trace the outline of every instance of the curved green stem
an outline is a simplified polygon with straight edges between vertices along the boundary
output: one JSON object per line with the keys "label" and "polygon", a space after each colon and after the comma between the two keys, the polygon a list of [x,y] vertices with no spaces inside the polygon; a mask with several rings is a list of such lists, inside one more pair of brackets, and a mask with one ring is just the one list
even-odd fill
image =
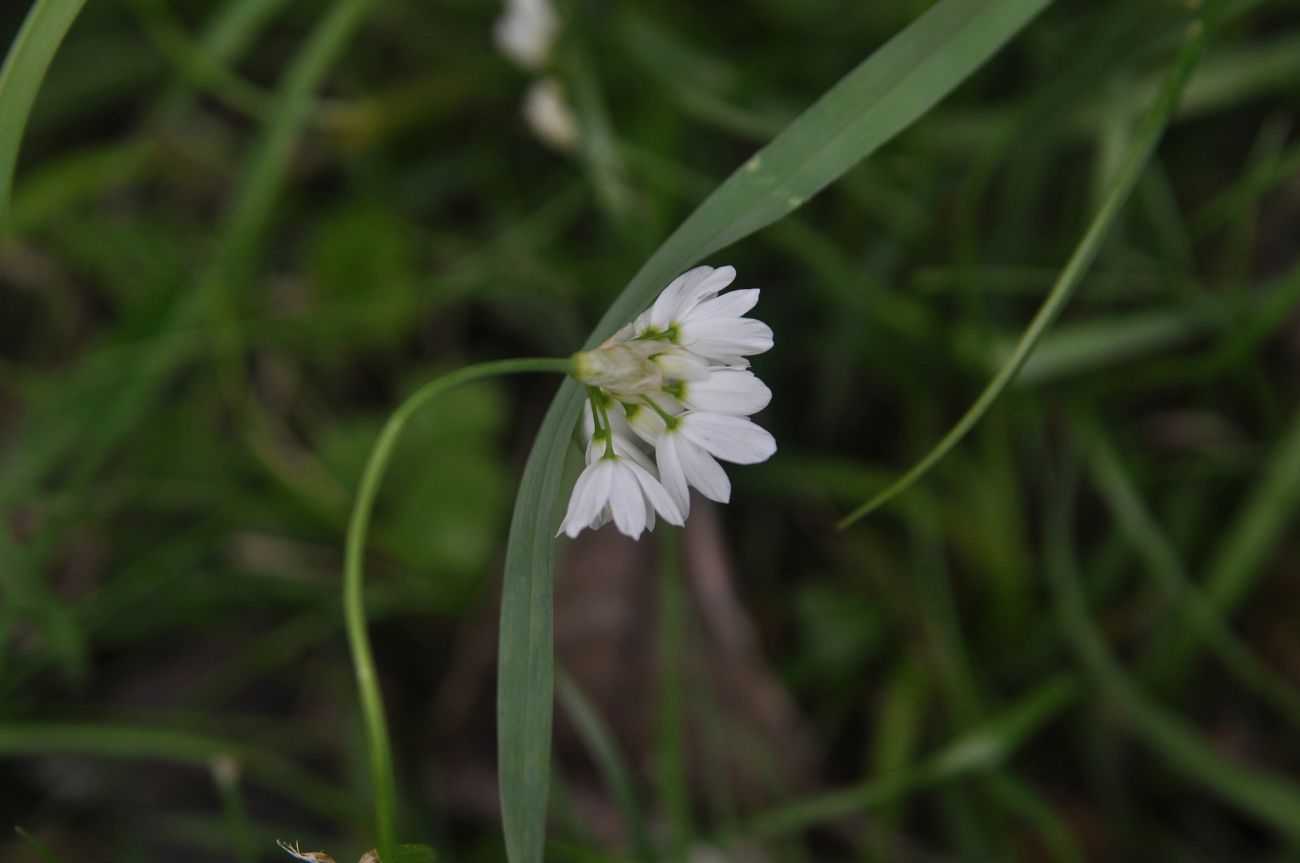
{"label": "curved green stem", "polygon": [[900,478],[840,520],[837,527],[845,528],[872,512],[917,482],[966,436],[1010,384],[1042,337],[1058,317],[1098,254],[1174,113],[1181,93],[1198,59],[1206,29],[1200,20],[1189,25],[1185,41],[1160,93],[1132,144],[1122,169],[1112,184],[1101,206],[1032,321],[1022,334],[1012,353],[965,414],[929,452]]}
{"label": "curved green stem", "polygon": [[375,500],[395,445],[406,424],[415,413],[439,395],[460,385],[492,376],[528,372],[568,373],[572,367],[570,359],[528,358],[493,361],[463,368],[427,383],[406,399],[390,416],[371,451],[363,473],[351,515],[346,539],[343,602],[347,634],[365,727],[375,801],[377,845],[382,861],[396,860],[396,787],[389,736],[367,628],[363,592],[365,543]]}

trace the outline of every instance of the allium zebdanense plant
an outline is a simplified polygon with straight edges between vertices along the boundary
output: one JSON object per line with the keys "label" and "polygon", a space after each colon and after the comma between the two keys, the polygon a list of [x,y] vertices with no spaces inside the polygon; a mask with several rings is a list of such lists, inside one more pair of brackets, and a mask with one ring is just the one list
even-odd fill
{"label": "allium zebdanense plant", "polygon": [[743,316],[758,302],[757,289],[723,292],[736,277],[733,267],[698,267],[671,281],[651,307],[600,346],[565,359],[509,359],[466,367],[429,383],[408,398],[390,417],[372,450],[363,473],[350,520],[345,553],[344,610],[367,736],[375,795],[377,855],[382,860],[396,859],[395,784],[390,743],[367,629],[363,594],[365,541],[376,496],[397,439],[411,417],[440,394],[459,385],[494,376],[524,372],[569,373],[587,387],[589,397],[581,428],[587,464],[577,481],[560,531],[572,536],[610,521],[622,532],[635,538],[654,526],[656,514],[673,524],[682,524],[689,512],[689,487],[720,503],[730,499],[730,482],[716,460],[747,464],[763,461],[776,451],[772,436],[747,418],[767,405],[771,392],[748,370],[748,357],[772,348],[772,333],[765,323]]}

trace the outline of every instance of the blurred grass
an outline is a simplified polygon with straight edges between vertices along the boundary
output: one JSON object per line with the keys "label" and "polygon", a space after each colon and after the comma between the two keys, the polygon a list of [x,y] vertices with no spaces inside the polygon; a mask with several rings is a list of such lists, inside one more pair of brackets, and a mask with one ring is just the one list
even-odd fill
{"label": "blurred grass", "polygon": [[[1282,0],[1228,4],[1147,171],[1065,312],[997,403],[921,485],[845,533],[833,521],[891,483],[952,425],[1014,343],[1114,179],[1188,22],[1182,3],[1057,2],[980,73],[792,215],[707,261],[736,264],[778,342],[756,365],[776,396],[762,417],[781,443],[771,463],[734,471],[735,501],[721,513],[725,549],[769,676],[798,712],[798,734],[769,740],[696,673],[708,617],[689,573],[655,575],[644,700],[622,701],[572,665],[581,739],[559,749],[546,859],[898,860],[1288,860],[1297,852],[1297,641],[1300,233],[1300,9]],[[933,4],[758,0],[733,13],[681,2],[574,6],[558,68],[587,131],[577,155],[547,151],[517,114],[528,80],[489,47],[496,4],[141,0],[85,6],[44,76],[0,74],[0,152],[18,156],[0,258],[0,810],[59,860],[277,860],[277,835],[352,861],[373,845],[363,747],[338,604],[343,529],[369,444],[399,397],[445,371],[495,357],[567,354],[676,224],[808,104]],[[551,388],[513,380],[457,395],[413,422],[376,506],[367,566],[368,617],[392,727],[405,841],[432,843],[442,860],[501,860],[483,643],[504,551],[508,506]],[[0,43],[10,45],[32,5],[0,7]],[[0,859],[43,860],[34,846],[5,830]],[[15,85],[36,97],[20,150],[11,131],[27,114]],[[241,772],[223,785],[211,761],[228,755]],[[55,28],[13,57],[53,50]],[[800,775],[790,751],[808,744],[812,767]]]}

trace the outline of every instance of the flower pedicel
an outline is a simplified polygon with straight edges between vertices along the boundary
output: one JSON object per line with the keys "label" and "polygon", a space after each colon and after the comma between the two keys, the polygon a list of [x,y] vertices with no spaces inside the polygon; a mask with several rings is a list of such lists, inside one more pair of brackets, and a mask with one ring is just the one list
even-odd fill
{"label": "flower pedicel", "polygon": [[747,418],[769,404],[771,392],[748,368],[748,357],[770,350],[774,342],[769,326],[745,315],[759,300],[757,288],[721,293],[735,279],[735,268],[701,266],[673,279],[650,308],[596,349],[574,355],[574,376],[588,388],[583,420],[587,465],[577,480],[560,531],[574,538],[583,528],[596,528],[612,520],[621,532],[633,538],[654,527],[656,514],[672,524],[682,525],[689,511],[689,487],[694,487],[712,501],[728,502],[731,484],[718,460],[749,465],[768,459],[777,449],[772,435]]}

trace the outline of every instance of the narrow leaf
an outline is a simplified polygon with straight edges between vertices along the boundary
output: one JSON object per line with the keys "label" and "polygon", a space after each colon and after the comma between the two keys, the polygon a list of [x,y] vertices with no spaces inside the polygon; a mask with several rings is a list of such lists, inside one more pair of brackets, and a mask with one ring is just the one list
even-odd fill
{"label": "narrow leaf", "polygon": [[7,55],[4,65],[0,69],[0,236],[4,231],[8,219],[10,191],[19,148],[32,106],[55,52],[82,8],[86,0],[36,0]]}

